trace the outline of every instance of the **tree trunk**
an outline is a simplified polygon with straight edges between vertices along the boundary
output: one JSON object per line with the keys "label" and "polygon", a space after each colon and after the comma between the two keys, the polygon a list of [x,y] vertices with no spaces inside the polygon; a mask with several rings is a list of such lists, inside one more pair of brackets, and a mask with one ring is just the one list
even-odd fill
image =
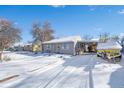
{"label": "tree trunk", "polygon": [[0,60],[2,63],[2,58],[3,50],[1,50],[0,55]]}
{"label": "tree trunk", "polygon": [[2,53],[0,51],[0,60],[2,63]]}

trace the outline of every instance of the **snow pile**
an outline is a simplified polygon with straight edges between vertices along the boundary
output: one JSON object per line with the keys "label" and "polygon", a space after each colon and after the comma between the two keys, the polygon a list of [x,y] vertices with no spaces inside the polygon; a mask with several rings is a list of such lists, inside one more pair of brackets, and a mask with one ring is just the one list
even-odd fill
{"label": "snow pile", "polygon": [[24,52],[26,51],[16,52],[11,52],[7,51],[9,52],[5,51],[3,55],[3,57],[7,57],[11,59],[12,61],[17,60],[29,59],[41,57],[49,57],[62,58],[64,59],[71,58],[71,55],[61,54],[57,54],[53,53],[49,54],[51,53],[42,53],[44,54],[41,53],[35,54],[31,52],[26,52],[28,51]]}
{"label": "snow pile", "polygon": [[11,59],[12,60],[18,60],[22,59],[31,58],[31,53],[25,52],[27,53],[21,52],[4,52],[3,57],[7,57]]}
{"label": "snow pile", "polygon": [[123,58],[121,62],[116,64],[112,63],[109,62],[99,58],[94,61],[98,62],[99,63],[94,65],[96,66],[92,69],[93,75],[93,80],[95,89],[96,88],[117,88],[124,87],[124,82],[123,79],[124,81],[124,76],[123,72],[124,74],[124,69],[123,64],[124,64],[123,60],[124,60]]}

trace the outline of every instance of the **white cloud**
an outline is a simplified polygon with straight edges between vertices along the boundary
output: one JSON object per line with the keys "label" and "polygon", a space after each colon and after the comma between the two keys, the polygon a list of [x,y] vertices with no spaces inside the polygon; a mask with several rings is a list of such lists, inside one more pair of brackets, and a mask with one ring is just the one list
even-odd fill
{"label": "white cloud", "polygon": [[58,7],[64,8],[66,6],[64,5],[50,5],[55,8],[60,8]]}
{"label": "white cloud", "polygon": [[118,14],[124,15],[124,9],[117,12],[120,13]]}

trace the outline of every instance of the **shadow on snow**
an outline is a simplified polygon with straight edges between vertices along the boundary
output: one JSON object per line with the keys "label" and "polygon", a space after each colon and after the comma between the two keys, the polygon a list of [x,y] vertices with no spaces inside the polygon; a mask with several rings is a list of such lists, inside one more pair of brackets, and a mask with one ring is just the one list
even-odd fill
{"label": "shadow on snow", "polygon": [[[119,63],[118,64],[122,67],[120,68],[119,68],[115,71],[111,73],[110,78],[108,84],[109,84],[111,88],[124,88],[124,61],[123,63],[124,58],[121,59],[123,60]],[[115,63],[115,65],[116,65],[116,64]]]}

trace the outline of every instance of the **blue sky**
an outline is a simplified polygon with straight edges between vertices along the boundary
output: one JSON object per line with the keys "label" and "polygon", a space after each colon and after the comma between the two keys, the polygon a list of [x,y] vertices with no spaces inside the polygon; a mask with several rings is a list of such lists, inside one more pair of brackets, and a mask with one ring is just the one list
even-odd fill
{"label": "blue sky", "polygon": [[119,35],[119,34],[124,32],[124,6],[45,6],[41,5],[43,6],[0,6],[0,17],[2,17],[7,19],[15,23],[17,26],[21,28],[22,33],[22,37],[24,42],[33,40],[32,39],[32,37],[30,33],[33,20],[34,21],[40,21],[42,25],[44,21],[47,20],[51,23],[51,27],[55,30],[55,36],[58,37],[68,36],[75,35],[82,35],[80,36],[87,35],[91,35],[95,37],[97,37],[100,33],[107,32],[113,34]]}

